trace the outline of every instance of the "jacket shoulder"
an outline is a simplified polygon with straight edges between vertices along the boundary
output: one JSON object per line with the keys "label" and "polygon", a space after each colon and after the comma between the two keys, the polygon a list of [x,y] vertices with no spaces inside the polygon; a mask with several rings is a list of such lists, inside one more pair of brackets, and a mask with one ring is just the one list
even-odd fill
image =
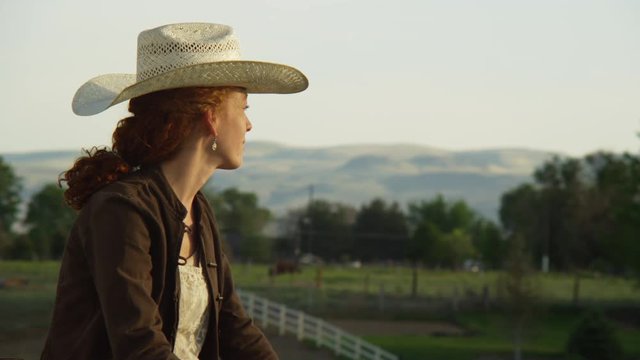
{"label": "jacket shoulder", "polygon": [[95,192],[84,206],[88,211],[92,209],[99,209],[114,202],[125,203],[144,212],[158,213],[163,208],[161,199],[154,183],[148,178],[137,172],[125,177],[113,183],[109,184]]}

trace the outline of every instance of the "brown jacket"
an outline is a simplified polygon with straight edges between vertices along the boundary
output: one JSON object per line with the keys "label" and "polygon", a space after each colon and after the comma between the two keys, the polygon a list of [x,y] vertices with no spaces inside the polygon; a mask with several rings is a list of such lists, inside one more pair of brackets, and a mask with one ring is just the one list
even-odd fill
{"label": "brown jacket", "polygon": [[[179,278],[177,274],[177,262],[184,229],[183,220],[187,212],[174,193],[158,168],[150,168],[137,171],[95,193],[81,211],[70,235],[62,260],[52,322],[41,358],[54,360],[89,359],[93,360],[108,359],[178,359],[172,352],[178,321]],[[234,289],[228,261],[222,252],[214,217],[209,205],[202,194],[198,193],[194,203],[199,214],[200,249],[204,249],[203,259],[212,307],[207,335],[199,359],[278,359],[268,341],[246,314]]]}

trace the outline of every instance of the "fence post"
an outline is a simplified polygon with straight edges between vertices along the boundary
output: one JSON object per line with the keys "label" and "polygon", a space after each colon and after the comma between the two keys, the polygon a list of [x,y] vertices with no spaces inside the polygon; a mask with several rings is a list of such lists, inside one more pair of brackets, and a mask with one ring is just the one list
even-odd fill
{"label": "fence post", "polygon": [[364,281],[364,291],[365,295],[367,295],[369,294],[369,290],[370,276],[368,272],[365,276]]}
{"label": "fence post", "polygon": [[[296,318],[297,324],[297,329],[288,329],[296,332],[298,341],[303,341],[305,336],[315,342],[316,346],[320,348],[324,346],[330,349],[339,357],[344,355],[356,359],[362,358],[380,360],[398,360],[398,357],[366,342],[359,338],[347,335],[341,330],[329,325],[322,320],[311,316],[309,322],[309,333],[305,334],[305,327],[306,315],[303,311],[291,310],[285,306],[274,302],[272,307],[275,307],[273,314],[269,314],[271,303],[266,299],[255,295],[249,292],[243,293],[239,291],[239,295],[243,304],[247,305],[247,311],[251,313],[261,321],[264,329],[269,325],[277,326],[281,335],[287,332],[287,316]],[[380,284],[381,294],[380,304],[384,309],[384,284]],[[343,350],[342,345],[346,336],[347,338],[346,349]],[[354,348],[354,352],[349,351],[352,341]],[[326,343],[324,339],[325,335],[327,338]],[[371,351],[373,355],[369,355]],[[261,314],[259,310],[263,311]]]}
{"label": "fence post", "polygon": [[307,290],[307,310],[310,311],[312,310],[313,302],[314,302],[313,298],[314,296],[312,287],[308,287]]}
{"label": "fence post", "polygon": [[302,341],[304,338],[304,313],[302,312],[298,312],[298,322],[297,337],[299,341]]}
{"label": "fence post", "polygon": [[322,288],[323,286],[323,270],[322,265],[318,265],[316,269],[315,287],[318,289]]}
{"label": "fence post", "polygon": [[316,326],[316,347],[318,347],[318,348],[322,346],[322,338],[323,334],[322,327],[323,321],[319,319],[317,319]]}
{"label": "fence post", "polygon": [[248,305],[247,307],[247,311],[249,314],[249,316],[253,318],[254,316],[255,297],[256,296],[252,293],[249,293],[247,294],[248,298],[248,302],[247,300]]}
{"label": "fence post", "polygon": [[485,311],[488,311],[490,306],[490,302],[489,287],[486,283],[483,287],[482,301]]}
{"label": "fence post", "polygon": [[262,321],[263,327],[265,330],[268,326],[268,310],[269,300],[265,299],[263,301],[263,308]]}
{"label": "fence post", "polygon": [[278,308],[280,309],[279,328],[279,333],[280,335],[284,335],[285,333],[286,309],[287,310],[285,305],[282,305]]}
{"label": "fence post", "polygon": [[378,302],[379,311],[384,312],[385,304],[385,294],[384,283],[381,283],[380,286]]}
{"label": "fence post", "polygon": [[459,290],[457,285],[455,285],[454,288],[452,300],[452,310],[453,312],[457,312],[458,310],[458,300],[459,302],[458,294]]}
{"label": "fence post", "polygon": [[374,356],[374,360],[381,360],[381,352],[379,347],[376,347],[375,350]]}

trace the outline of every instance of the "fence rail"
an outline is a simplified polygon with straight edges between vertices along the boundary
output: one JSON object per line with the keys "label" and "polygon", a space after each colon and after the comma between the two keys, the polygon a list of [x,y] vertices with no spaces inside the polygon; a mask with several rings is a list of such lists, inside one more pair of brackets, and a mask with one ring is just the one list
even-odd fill
{"label": "fence rail", "polygon": [[287,333],[295,335],[299,341],[307,339],[312,341],[318,347],[327,347],[337,355],[351,359],[372,360],[398,360],[397,356],[377,346],[367,342],[336,327],[319,318],[307,314],[301,311],[289,308],[285,305],[273,302],[249,292],[237,290],[241,300],[246,310],[253,319],[261,324],[264,329],[270,327],[278,329],[280,335]]}

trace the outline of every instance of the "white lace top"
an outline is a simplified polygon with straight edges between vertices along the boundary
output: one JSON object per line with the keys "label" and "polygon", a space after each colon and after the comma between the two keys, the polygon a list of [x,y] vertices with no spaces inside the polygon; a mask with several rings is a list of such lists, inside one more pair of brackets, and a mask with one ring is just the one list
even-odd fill
{"label": "white lace top", "polygon": [[207,330],[209,318],[209,296],[205,276],[203,272],[203,267],[187,264],[178,266],[180,279],[179,317],[178,328],[173,353],[182,360],[198,360],[198,356],[204,342]]}

